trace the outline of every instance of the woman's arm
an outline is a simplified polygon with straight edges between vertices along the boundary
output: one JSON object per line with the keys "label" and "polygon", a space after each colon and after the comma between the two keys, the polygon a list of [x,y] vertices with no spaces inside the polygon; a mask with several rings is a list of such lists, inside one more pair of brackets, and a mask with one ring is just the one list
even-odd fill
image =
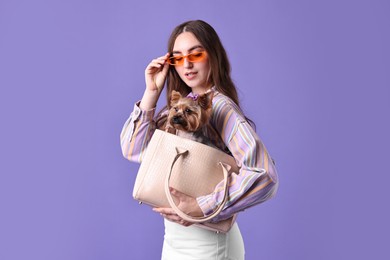
{"label": "woman's arm", "polygon": [[134,105],[134,109],[130,116],[125,123],[122,129],[120,136],[120,140],[122,152],[123,156],[127,159],[131,161],[137,162],[141,162],[146,148],[156,127],[153,117],[155,112],[155,108],[148,110],[142,110],[139,106],[140,101]]}
{"label": "woman's arm", "polygon": [[153,120],[156,104],[163,88],[168,71],[170,65],[165,61],[169,56],[169,52],[167,54],[152,60],[145,69],[145,79],[146,87],[141,101],[136,103],[133,111],[123,126],[120,136],[121,147],[123,156],[131,161],[141,162],[145,150],[156,127],[156,124]]}
{"label": "woman's arm", "polygon": [[[276,170],[272,160],[265,147],[255,132],[249,124],[238,107],[229,99],[222,95],[215,96],[216,101],[213,104],[213,114],[212,123],[228,147],[235,159],[240,169],[238,173],[232,173],[230,177],[229,194],[229,198],[224,209],[213,221],[217,221],[229,218],[234,214],[245,209],[265,201],[273,197],[277,189],[278,183],[278,179]],[[223,183],[220,183],[212,194],[197,198],[198,203],[205,215],[211,213],[221,202],[223,198]]]}

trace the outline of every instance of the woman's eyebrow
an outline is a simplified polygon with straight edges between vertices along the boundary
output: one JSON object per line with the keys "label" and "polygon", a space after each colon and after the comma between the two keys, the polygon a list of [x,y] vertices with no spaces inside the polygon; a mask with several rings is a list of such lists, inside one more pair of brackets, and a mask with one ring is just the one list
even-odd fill
{"label": "woman's eyebrow", "polygon": [[[194,46],[189,49],[188,48],[188,52],[190,52],[198,48],[204,49],[203,48],[203,46],[199,45],[195,45],[197,46]],[[181,54],[181,52],[179,51],[173,51],[172,54]]]}

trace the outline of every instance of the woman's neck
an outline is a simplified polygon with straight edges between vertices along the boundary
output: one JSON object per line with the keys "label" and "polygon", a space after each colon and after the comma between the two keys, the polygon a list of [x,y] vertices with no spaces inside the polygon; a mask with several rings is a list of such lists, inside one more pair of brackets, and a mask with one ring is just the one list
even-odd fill
{"label": "woman's neck", "polygon": [[212,88],[213,86],[213,84],[209,83],[211,84],[209,84],[205,87],[200,87],[192,88],[192,93],[195,94],[200,95],[206,92]]}

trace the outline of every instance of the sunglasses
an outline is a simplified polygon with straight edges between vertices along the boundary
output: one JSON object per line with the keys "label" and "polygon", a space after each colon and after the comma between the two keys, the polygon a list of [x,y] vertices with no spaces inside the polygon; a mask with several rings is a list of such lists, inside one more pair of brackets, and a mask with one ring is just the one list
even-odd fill
{"label": "sunglasses", "polygon": [[199,62],[205,59],[207,55],[205,51],[200,51],[202,52],[194,52],[187,55],[181,56],[173,56],[167,59],[168,64],[175,66],[180,66],[184,64],[184,60],[186,57],[188,61],[191,62]]}

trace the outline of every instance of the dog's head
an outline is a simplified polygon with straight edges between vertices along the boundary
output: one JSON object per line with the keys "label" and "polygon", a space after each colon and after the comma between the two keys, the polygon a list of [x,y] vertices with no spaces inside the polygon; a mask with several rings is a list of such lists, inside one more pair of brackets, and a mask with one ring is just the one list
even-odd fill
{"label": "dog's head", "polygon": [[177,91],[173,90],[171,94],[170,104],[170,108],[167,120],[168,125],[176,129],[190,132],[194,132],[198,130],[208,123],[211,115],[212,107],[212,102],[213,94],[211,91],[201,95],[193,97],[184,97]]}

